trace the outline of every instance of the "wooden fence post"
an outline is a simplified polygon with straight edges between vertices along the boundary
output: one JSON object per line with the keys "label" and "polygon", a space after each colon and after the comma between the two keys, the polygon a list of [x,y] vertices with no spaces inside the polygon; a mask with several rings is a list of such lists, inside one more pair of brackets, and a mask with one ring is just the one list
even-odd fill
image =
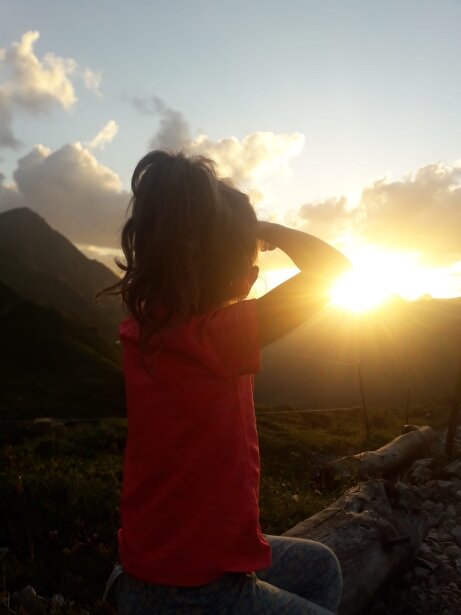
{"label": "wooden fence post", "polygon": [[461,359],[460,357],[458,374],[455,386],[452,408],[449,420],[445,450],[446,455],[449,461],[451,461],[452,452],[455,434],[458,424],[458,412],[461,400]]}
{"label": "wooden fence post", "polygon": [[367,442],[369,439],[370,432],[369,427],[368,412],[366,402],[364,391],[363,380],[360,361],[358,361],[356,365],[357,365],[357,369],[359,385],[364,416],[365,426],[366,432],[366,436]]}
{"label": "wooden fence post", "polygon": [[409,384],[407,388],[406,408],[406,422],[407,426],[409,424],[410,404],[411,392],[411,388]]}

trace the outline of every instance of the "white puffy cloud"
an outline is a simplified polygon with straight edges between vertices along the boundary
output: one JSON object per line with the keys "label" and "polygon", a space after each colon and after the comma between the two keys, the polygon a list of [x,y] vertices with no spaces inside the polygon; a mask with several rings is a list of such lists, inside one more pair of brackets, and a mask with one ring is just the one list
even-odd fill
{"label": "white puffy cloud", "polygon": [[110,120],[97,134],[87,145],[88,149],[104,148],[106,144],[110,143],[114,138],[118,132],[118,125],[114,120]]}
{"label": "white puffy cloud", "polygon": [[[35,53],[34,46],[40,35],[38,31],[28,31],[22,35],[19,42],[12,43],[9,47],[0,49],[0,147],[16,148],[20,143],[13,133],[12,124],[14,112],[19,109],[28,113],[36,114],[48,112],[55,107],[60,107],[66,110],[70,109],[78,102],[72,79],[79,76],[79,71],[77,63],[74,59],[61,57],[48,51],[40,60]],[[101,81],[101,75],[86,68],[80,73],[86,87],[97,92]]]}
{"label": "white puffy cloud", "polygon": [[361,217],[359,221],[360,232],[371,242],[392,247],[400,246],[426,254],[430,254],[433,262],[445,263],[461,257],[461,163],[450,166],[439,163],[425,166],[397,181],[382,179],[374,182],[363,190],[360,205]]}
{"label": "white puffy cloud", "polygon": [[19,159],[14,174],[16,186],[4,187],[0,192],[0,211],[18,205],[26,206],[36,211],[46,219],[48,223],[75,243],[110,247],[119,245],[119,233],[124,221],[129,199],[128,193],[123,190],[118,176],[112,171],[98,162],[91,152],[80,144],[67,144],[53,152],[42,146],[36,146],[25,156]]}
{"label": "white puffy cloud", "polygon": [[423,260],[441,265],[451,263],[461,259],[461,163],[450,165],[438,163],[424,166],[396,181],[386,178],[375,180],[363,189],[358,206],[349,209],[346,197],[330,199],[320,203],[303,205],[298,212],[303,228],[328,239],[334,239],[344,233],[348,233],[368,243],[391,249],[398,249],[419,253]]}
{"label": "white puffy cloud", "polygon": [[276,134],[272,132],[254,132],[241,139],[234,137],[225,138],[215,141],[203,134],[185,144],[185,150],[191,153],[197,153],[207,156],[216,162],[221,176],[231,179],[237,186],[254,187],[256,190],[263,179],[278,174],[284,175],[288,169],[289,161],[302,152],[305,139],[301,133],[281,134]]}
{"label": "white puffy cloud", "polygon": [[144,114],[160,118],[159,126],[149,143],[150,149],[182,150],[191,154],[199,154],[210,158],[216,162],[220,175],[231,180],[239,187],[246,188],[258,201],[263,199],[262,183],[265,178],[285,175],[288,169],[290,160],[300,154],[303,150],[305,139],[301,133],[277,134],[270,132],[254,132],[240,139],[233,137],[213,140],[204,133],[192,138],[190,123],[181,112],[170,107],[161,99],[155,96],[149,97],[131,97],[129,100],[138,111]]}
{"label": "white puffy cloud", "polygon": [[66,109],[71,108],[77,100],[72,82],[70,78],[76,67],[76,63],[73,59],[60,57],[52,53],[46,53],[41,62],[34,52],[34,45],[40,36],[38,31],[28,31],[22,36],[20,41],[14,43],[8,48],[3,50],[3,64],[10,73],[10,79],[2,84],[2,90],[13,102],[22,106],[30,111],[45,111],[49,109],[50,105],[57,104]]}

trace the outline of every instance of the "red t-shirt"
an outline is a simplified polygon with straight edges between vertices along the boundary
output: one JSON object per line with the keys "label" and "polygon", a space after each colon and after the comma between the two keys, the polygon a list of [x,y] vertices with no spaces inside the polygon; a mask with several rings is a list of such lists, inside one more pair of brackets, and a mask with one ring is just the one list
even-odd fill
{"label": "red t-shirt", "polygon": [[212,582],[225,572],[248,572],[269,567],[271,563],[270,546],[261,534],[259,522],[259,451],[253,400],[253,375],[259,371],[260,357],[255,300],[248,300],[192,318],[187,323],[161,333],[161,352],[147,351],[144,359],[150,374],[143,369],[138,346],[139,327],[133,319],[124,320],[120,326],[128,415],[128,436],[125,454],[121,509],[122,526],[118,533],[121,562],[128,573],[149,583],[194,586]]}

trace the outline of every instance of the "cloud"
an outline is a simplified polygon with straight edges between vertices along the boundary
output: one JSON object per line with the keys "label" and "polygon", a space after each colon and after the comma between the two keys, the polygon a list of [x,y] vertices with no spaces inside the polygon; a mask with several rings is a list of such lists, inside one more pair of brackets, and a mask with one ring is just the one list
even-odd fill
{"label": "cloud", "polygon": [[461,258],[461,163],[450,166],[438,163],[425,166],[399,181],[392,181],[385,179],[377,180],[363,190],[360,206],[362,216],[360,222],[360,231],[371,242],[392,247],[403,247],[431,255],[432,260],[439,263],[447,263],[456,258]]}
{"label": "cloud", "polygon": [[118,126],[115,120],[110,120],[97,134],[87,145],[88,149],[104,148],[106,144],[111,142],[118,132]]}
{"label": "cloud", "polygon": [[185,150],[191,153],[198,153],[209,157],[216,162],[221,175],[232,180],[237,186],[250,187],[257,189],[264,178],[286,174],[290,160],[300,154],[303,150],[305,139],[301,133],[281,134],[276,134],[272,132],[255,132],[247,135],[242,139],[231,137],[214,141],[204,134],[186,143]]}
{"label": "cloud", "polygon": [[102,80],[102,71],[94,71],[87,67],[82,70],[81,74],[84,86],[88,90],[94,93],[98,96],[101,96],[100,88]]}
{"label": "cloud", "polygon": [[304,229],[331,240],[346,232],[368,243],[391,249],[407,250],[419,253],[423,259],[434,264],[445,265],[461,259],[461,162],[451,165],[437,163],[424,166],[396,181],[386,178],[377,179],[363,189],[357,208],[349,208],[346,197],[334,198],[319,203],[303,205],[298,212]]}
{"label": "cloud", "polygon": [[[63,58],[51,52],[45,54],[42,59],[38,58],[34,50],[34,46],[40,35],[38,31],[27,31],[22,36],[19,42],[14,42],[7,48],[0,49],[0,70],[7,75],[0,83],[0,146],[4,147],[15,148],[20,144],[13,132],[12,127],[13,115],[16,110],[21,110],[31,114],[47,113],[57,106],[67,110],[73,108],[77,100],[72,78],[78,76],[79,71],[77,62],[71,58]],[[99,87],[101,80],[101,75],[86,67],[81,74],[85,86],[96,91]]]}
{"label": "cloud", "polygon": [[4,93],[0,89],[0,147],[6,147],[14,149],[20,146],[20,142],[14,135],[12,128],[12,116],[8,99]]}
{"label": "cloud", "polygon": [[16,186],[10,185],[4,183],[5,177],[3,173],[0,173],[0,211],[5,211],[17,207],[25,206],[25,204],[22,196],[17,190]]}
{"label": "cloud", "polygon": [[129,98],[134,107],[142,114],[152,116],[158,116],[160,120],[159,126],[156,132],[149,142],[149,149],[163,149],[176,151],[184,148],[184,146],[190,139],[191,130],[188,120],[181,112],[170,107],[160,98],[155,96],[143,97],[134,96]]}
{"label": "cloud", "polygon": [[303,227],[306,231],[314,233],[325,238],[331,238],[342,232],[352,223],[356,217],[356,212],[348,210],[347,205],[347,199],[344,195],[340,197],[334,197],[321,201],[304,204],[297,213],[303,222]]}
{"label": "cloud", "polygon": [[22,36],[20,41],[14,43],[8,48],[2,50],[4,67],[11,73],[11,78],[1,85],[3,93],[13,102],[32,112],[41,112],[49,110],[50,106],[57,104],[66,109],[70,108],[76,103],[77,99],[70,76],[75,71],[76,63],[73,59],[59,57],[52,53],[46,53],[41,62],[34,53],[34,45],[40,36],[38,31],[28,31]]}
{"label": "cloud", "polygon": [[102,263],[107,267],[113,271],[116,275],[121,276],[121,271],[115,262],[115,257],[123,261],[124,257],[122,249],[110,248],[100,248],[102,247],[86,244],[76,244],[76,247],[86,256],[91,259],[97,260],[98,262]]}
{"label": "cloud", "polygon": [[98,162],[92,153],[80,144],[68,144],[53,152],[42,146],[36,146],[25,156],[19,159],[14,174],[16,186],[4,187],[0,192],[0,210],[5,210],[17,205],[27,206],[36,211],[46,219],[48,223],[75,243],[110,247],[117,246],[119,241],[119,233],[124,221],[129,199],[128,193],[122,190],[120,180],[115,173]]}
{"label": "cloud", "polygon": [[220,175],[232,180],[237,186],[249,190],[261,200],[263,196],[261,185],[262,180],[270,176],[285,176],[288,170],[290,160],[300,154],[303,150],[305,139],[301,133],[277,134],[270,132],[255,132],[247,135],[241,139],[234,137],[213,140],[204,133],[192,139],[190,123],[181,112],[170,107],[160,97],[153,96],[149,97],[130,97],[130,101],[140,113],[160,118],[159,126],[148,144],[150,149],[182,150],[190,154],[199,154],[210,158],[216,162]]}

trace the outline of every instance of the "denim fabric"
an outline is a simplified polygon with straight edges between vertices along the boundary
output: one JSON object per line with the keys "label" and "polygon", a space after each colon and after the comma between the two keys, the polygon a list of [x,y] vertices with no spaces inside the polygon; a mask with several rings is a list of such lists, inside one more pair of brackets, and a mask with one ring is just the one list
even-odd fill
{"label": "denim fabric", "polygon": [[319,543],[302,539],[284,537],[266,536],[272,548],[273,562],[271,568],[255,573],[227,573],[215,582],[197,587],[184,587],[153,585],[136,579],[125,572],[121,575],[117,588],[117,602],[119,615],[265,615],[330,615],[336,612],[340,601],[342,586],[340,567],[337,558],[329,548]]}

